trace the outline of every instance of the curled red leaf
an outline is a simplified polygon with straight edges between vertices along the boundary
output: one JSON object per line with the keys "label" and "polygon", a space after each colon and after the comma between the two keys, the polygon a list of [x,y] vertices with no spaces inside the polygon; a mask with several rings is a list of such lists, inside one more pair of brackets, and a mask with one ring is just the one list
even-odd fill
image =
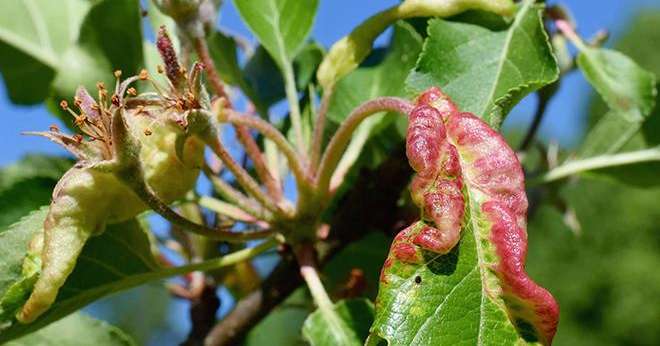
{"label": "curled red leaf", "polygon": [[[387,285],[390,272],[395,271],[400,274],[409,270],[404,266],[395,267],[393,263],[403,263],[413,267],[423,265],[428,261],[425,251],[441,255],[449,253],[458,243],[465,228],[475,232],[481,254],[477,264],[482,272],[483,288],[489,299],[502,302],[509,319],[522,338],[528,341],[537,341],[547,345],[551,343],[557,327],[559,310],[557,303],[549,292],[535,283],[527,274],[524,267],[527,247],[526,219],[527,215],[527,201],[524,184],[524,173],[515,153],[506,143],[503,137],[482,120],[470,113],[461,113],[450,99],[437,88],[432,88],[419,96],[416,107],[410,112],[406,146],[407,155],[411,166],[417,173],[411,185],[412,200],[421,210],[421,220],[401,231],[394,240],[381,277],[382,284]],[[496,282],[486,280],[492,274]]]}

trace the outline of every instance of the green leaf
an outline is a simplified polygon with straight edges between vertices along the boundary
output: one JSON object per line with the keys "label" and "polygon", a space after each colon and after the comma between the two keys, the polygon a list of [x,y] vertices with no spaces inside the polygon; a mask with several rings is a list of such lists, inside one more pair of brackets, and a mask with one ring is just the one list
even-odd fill
{"label": "green leaf", "polygon": [[336,335],[332,334],[331,329],[327,324],[320,311],[316,311],[307,318],[303,326],[302,332],[304,337],[312,346],[357,345],[361,345],[368,335],[370,326],[373,320],[373,305],[368,299],[355,299],[351,300],[343,300],[335,304],[334,309],[347,328],[347,334],[351,339],[338,339]]}
{"label": "green leaf", "polygon": [[140,8],[138,0],[106,0],[93,2],[80,0],[49,1],[45,0],[11,0],[3,6],[3,10],[0,14],[0,70],[5,78],[12,101],[19,103],[35,103],[43,101],[54,93],[50,99],[51,103],[57,103],[62,96],[71,100],[76,87],[82,84],[92,89],[97,81],[104,81],[108,86],[113,84],[112,69],[121,69],[127,74],[136,73],[143,62]]}
{"label": "green leaf", "polygon": [[226,83],[243,87],[242,83],[244,83],[240,66],[238,61],[237,46],[235,39],[220,31],[216,31],[208,38],[210,54],[221,77]]}
{"label": "green leaf", "polygon": [[294,60],[294,69],[296,73],[296,84],[299,90],[304,90],[314,78],[316,70],[324,56],[324,48],[317,42],[313,41],[304,45],[303,48],[299,51]]}
{"label": "green leaf", "polygon": [[[632,25],[623,36],[615,45],[616,48],[638,63],[643,68],[653,72],[656,76],[660,71],[660,42],[656,28],[660,23],[660,12],[646,11],[632,20]],[[660,162],[646,162],[634,164],[629,163],[624,166],[617,166],[596,170],[594,174],[611,177],[626,183],[641,186],[652,186],[660,183],[656,172],[660,169]],[[656,95],[655,102],[655,109],[644,119],[640,129],[627,143],[620,148],[617,152],[628,153],[660,146],[660,99],[660,95]],[[594,96],[591,103],[590,114],[591,131],[596,131],[593,125],[600,126],[599,122],[604,120],[605,116],[609,117],[617,115],[612,111],[608,111],[608,106],[600,96]],[[590,133],[592,144],[600,143],[605,146],[614,142],[596,140],[597,136],[603,138],[611,135],[607,133],[599,134],[595,133]],[[612,129],[611,138],[621,134],[624,127],[636,124],[624,123],[621,128]],[[659,89],[657,83],[655,89]]]}
{"label": "green leaf", "polygon": [[[611,164],[600,169],[592,171],[595,174],[613,178],[631,185],[644,186],[654,186],[660,184],[660,180],[657,173],[660,169],[660,159],[645,155],[654,151],[660,152],[660,106],[660,94],[657,94],[655,103],[656,108],[643,122],[640,129],[619,151],[619,153],[611,155],[601,155],[584,159],[587,160],[593,160],[598,157],[609,156],[619,157],[636,153],[638,158],[646,156],[647,159],[643,160],[630,161],[623,163]],[[566,163],[573,165],[577,161],[571,161]],[[566,166],[562,165],[559,168]]]}
{"label": "green leaf", "polygon": [[[263,46],[259,46],[250,57],[241,73],[245,81],[245,85],[239,85],[248,98],[256,105],[260,114],[264,116],[268,114],[268,108],[285,97],[285,90],[284,81],[280,71],[272,57],[268,54]],[[318,65],[322,51],[318,44],[312,42],[305,45],[300,51],[293,61],[293,67],[297,77],[296,84],[300,90],[305,90],[312,81],[312,77],[315,70]]]}
{"label": "green leaf", "polygon": [[633,59],[643,68],[652,72],[657,76],[660,76],[660,62],[657,58],[659,54],[660,44],[660,32],[655,30],[660,22],[660,11],[657,9],[647,9],[638,13],[637,16],[631,18],[625,31],[615,44],[616,49],[627,55]]}
{"label": "green leaf", "polygon": [[[152,281],[156,281],[197,270],[209,270],[238,263],[269,249],[274,245],[274,241],[266,241],[254,247],[242,250],[222,257],[184,266],[162,268],[154,259],[148,234],[139,221],[135,219],[122,223],[108,225],[104,233],[89,239],[85,245],[74,269],[61,289],[54,304],[45,313],[29,324],[17,323],[13,313],[3,312],[0,317],[10,317],[0,321],[0,343],[14,339],[44,327],[102,297]],[[0,295],[4,300],[8,292],[7,288],[24,279],[23,274],[20,270],[30,239],[41,232],[49,208],[45,207],[32,213],[0,234],[3,238],[1,246],[7,246],[7,250],[3,249],[3,255],[0,267],[0,277],[3,278]],[[10,307],[19,307],[23,304],[13,299]],[[28,298],[29,292],[24,292],[24,301]],[[9,292],[13,297],[17,295],[13,292]]]}
{"label": "green leaf", "polygon": [[[31,324],[21,324],[12,320],[0,321],[0,323],[10,326],[0,332],[0,342],[4,342],[37,330],[81,308],[100,297],[156,279],[162,278],[158,271],[159,267],[153,258],[148,237],[138,221],[135,220],[109,226],[101,236],[91,238],[86,245],[73,272],[60,291],[56,301],[48,311]],[[44,208],[32,213],[0,234],[3,238],[0,244],[7,247],[3,254],[0,291],[3,296],[11,283],[21,278],[20,268],[23,262],[28,243],[33,236],[41,232],[48,208]]]}
{"label": "green leaf", "polygon": [[80,345],[113,346],[132,346],[137,345],[131,338],[119,329],[107,323],[87,316],[81,313],[76,313],[65,318],[49,326],[34,333],[12,341],[6,344],[8,346],[29,346],[33,345],[48,346],[76,346]]}
{"label": "green leaf", "polygon": [[249,27],[278,65],[283,71],[285,65],[290,64],[302,46],[313,25],[314,18],[318,4],[318,0],[233,0],[243,20]]}
{"label": "green leaf", "polygon": [[396,273],[389,281],[389,287],[380,293],[377,301],[378,309],[372,332],[390,341],[389,345],[476,344],[501,345],[512,345],[518,343],[519,337],[514,327],[498,304],[490,299],[484,289],[479,262],[484,259],[485,253],[479,253],[471,225],[478,220],[466,220],[467,228],[459,244],[449,255],[428,257],[427,264],[413,268],[396,263],[392,267],[391,272]]}
{"label": "green leaf", "polygon": [[[304,141],[302,132],[301,113],[299,103],[299,94],[296,88],[296,82],[293,69],[292,62],[305,40],[311,29],[318,4],[318,0],[234,0],[236,6],[243,20],[249,27],[277,64],[284,78],[285,92],[289,108],[291,122],[296,134],[296,145],[302,149]],[[268,156],[273,157],[269,150]]]}
{"label": "green leaf", "polygon": [[[216,30],[209,38],[208,41],[210,54],[218,70],[221,77],[228,84],[239,87],[255,106],[259,114],[263,116],[267,115],[268,107],[277,100],[284,98],[283,89],[283,84],[279,71],[270,57],[265,53],[261,47],[253,55],[248,62],[245,70],[242,70],[238,60],[237,42],[234,38]],[[269,96],[272,92],[276,96]],[[267,70],[261,70],[266,66]],[[262,87],[265,83],[267,87]]]}
{"label": "green leaf", "polygon": [[279,346],[306,345],[301,334],[301,328],[308,315],[314,310],[314,306],[310,296],[305,288],[301,287],[293,292],[287,299],[270,312],[260,323],[250,330],[246,337],[245,346],[259,346],[264,345]]}
{"label": "green leaf", "polygon": [[69,169],[72,164],[71,160],[66,158],[34,154],[28,154],[19,161],[11,165],[2,168],[0,175],[0,191],[10,187],[20,181],[32,178],[46,178],[58,180],[65,171]]}
{"label": "green leaf", "polygon": [[614,178],[630,184],[644,186],[656,185],[660,183],[656,172],[660,167],[660,108],[656,107],[660,100],[654,74],[640,67],[632,58],[642,58],[647,66],[657,70],[660,65],[651,65],[649,55],[660,57],[657,51],[647,50],[649,46],[654,46],[655,25],[660,17],[649,13],[636,23],[634,31],[626,35],[621,45],[631,54],[631,58],[619,52],[603,48],[587,47],[580,42],[576,43],[581,50],[578,59],[578,64],[587,79],[598,93],[599,98],[593,100],[590,111],[590,118],[592,125],[576,155],[544,175],[540,181],[548,182],[576,174],[594,174]]}
{"label": "green leaf", "polygon": [[281,100],[285,97],[284,86],[284,81],[278,68],[274,60],[267,52],[263,46],[259,46],[255,51],[246,64],[243,71],[244,76],[248,83],[250,89],[243,89],[246,96],[250,97],[255,104],[262,107],[263,111],[267,111],[269,107]]}
{"label": "green leaf", "polygon": [[[42,230],[43,222],[47,209],[43,208],[29,214],[7,228],[0,231],[0,252],[2,255],[2,259],[0,263],[0,296],[4,296],[6,292],[17,280],[21,279],[22,273],[23,260],[27,249],[27,245],[34,235]],[[3,305],[2,310],[2,314],[5,313]],[[1,325],[5,321],[0,321]]]}
{"label": "green leaf", "polygon": [[398,22],[395,26],[392,41],[386,55],[380,63],[374,66],[366,66],[358,69],[339,82],[335,88],[328,112],[328,119],[339,124],[349,115],[351,111],[365,101],[381,96],[405,96],[404,87],[405,80],[409,72],[415,65],[416,59],[421,51],[422,45],[422,39],[412,26],[404,22]]}
{"label": "green leaf", "polygon": [[512,0],[406,0],[399,4],[377,13],[370,17],[359,25],[348,35],[335,42],[321,64],[317,75],[320,85],[328,92],[336,82],[352,71],[368,56],[371,51],[373,43],[380,34],[393,23],[400,20],[416,17],[449,17],[467,10],[478,10],[490,11],[502,15],[510,15],[515,8]]}
{"label": "green leaf", "polygon": [[[378,65],[359,68],[338,82],[333,93],[328,112],[328,119],[339,124],[349,115],[352,110],[364,102],[380,96],[405,96],[404,86],[407,75],[414,66],[422,47],[422,39],[412,26],[404,22],[400,22],[395,25],[392,41],[388,51],[382,62]],[[351,168],[357,160],[369,138],[398,119],[399,114],[381,114],[368,118],[357,128],[347,149],[338,166],[338,171],[345,172]],[[401,138],[392,138],[392,140],[400,140]]]}
{"label": "green leaf", "polygon": [[91,4],[81,0],[67,0],[55,2],[46,0],[37,1],[17,0],[8,0],[3,3],[3,10],[0,14],[0,69],[8,86],[9,94],[13,102],[30,104],[42,101],[47,96],[49,84],[53,79],[62,62],[66,50],[77,38],[80,25]]}
{"label": "green leaf", "polygon": [[[79,35],[75,44],[71,45],[64,54],[57,70],[57,74],[52,86],[54,94],[48,101],[52,104],[58,104],[61,99],[67,99],[73,105],[73,96],[77,87],[83,85],[89,90],[94,90],[97,82],[102,81],[109,87],[115,84],[113,70],[122,70],[125,76],[136,75],[144,66],[142,30],[139,0],[104,0],[96,3],[90,9],[80,26]],[[56,110],[60,117],[68,120],[72,118],[59,108],[49,107],[52,111]]]}
{"label": "green leaf", "polygon": [[471,112],[487,121],[492,127],[498,128],[511,108],[526,95],[557,79],[559,71],[544,29],[541,15],[543,7],[526,0],[519,9],[513,22],[508,29],[501,31],[494,31],[472,24],[450,22],[438,19],[431,20],[428,27],[429,36],[426,41],[415,71],[408,77],[407,86],[413,91],[418,93],[432,86],[438,86],[455,101],[459,108],[466,112]]}
{"label": "green leaf", "polygon": [[138,74],[143,64],[142,16],[139,0],[105,0],[94,6],[87,15],[82,25],[78,45],[90,52],[99,51],[108,61],[112,70],[121,70],[128,75]]}
{"label": "green leaf", "polygon": [[578,65],[587,79],[598,92],[611,110],[600,120],[587,136],[579,151],[579,157],[583,158],[600,154],[612,154],[619,150],[638,132],[654,106],[656,92],[654,75],[638,66],[633,60],[623,54],[616,51],[603,48],[582,47],[577,59]]}
{"label": "green leaf", "polygon": [[0,169],[0,211],[0,229],[4,229],[11,224],[17,221],[23,216],[45,204],[50,202],[53,188],[59,179],[71,165],[72,161],[64,158],[41,155],[28,155],[16,163]]}

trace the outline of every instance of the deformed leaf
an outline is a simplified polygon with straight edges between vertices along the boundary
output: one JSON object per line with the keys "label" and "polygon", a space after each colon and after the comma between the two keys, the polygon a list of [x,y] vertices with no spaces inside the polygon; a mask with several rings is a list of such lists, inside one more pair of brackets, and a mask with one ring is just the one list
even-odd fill
{"label": "deformed leaf", "polygon": [[396,236],[382,270],[380,290],[376,303],[376,318],[370,332],[394,345],[450,345],[454,344],[501,345],[532,343],[551,344],[558,321],[558,305],[550,293],[532,281],[524,269],[527,246],[526,220],[527,210],[523,171],[515,153],[508,146],[502,136],[473,114],[459,112],[456,106],[435,87],[420,96],[416,107],[409,115],[407,154],[410,163],[417,174],[411,185],[412,200],[421,208],[421,220],[411,225]]}
{"label": "deformed leaf", "polygon": [[[21,324],[15,321],[14,316],[3,316],[11,318],[0,322],[4,327],[0,334],[0,342],[5,342],[39,329],[79,309],[100,297],[150,281],[168,276],[161,274],[152,254],[148,236],[136,220],[108,226],[106,232],[99,236],[91,238],[85,246],[74,271],[67,280],[51,309],[31,324]],[[11,286],[24,278],[21,274],[28,243],[37,234],[42,232],[44,220],[49,210],[44,207],[26,217],[0,234],[2,253],[0,291],[0,297],[4,297]]]}
{"label": "deformed leaf", "polygon": [[335,304],[334,308],[336,313],[342,320],[345,326],[350,339],[338,339],[337,336],[332,334],[332,329],[326,324],[326,320],[322,317],[322,313],[318,310],[309,315],[305,321],[302,331],[304,337],[312,346],[357,345],[361,345],[368,335],[370,326],[373,321],[373,305],[368,299],[353,299],[351,300],[344,300]]}
{"label": "deformed leaf", "polygon": [[428,38],[415,70],[408,78],[407,85],[412,91],[418,93],[432,86],[440,86],[456,103],[464,111],[474,113],[495,128],[499,128],[504,118],[513,106],[526,95],[552,82],[558,78],[559,71],[544,28],[541,14],[543,7],[528,0],[521,5],[512,24],[506,30],[495,31],[472,24],[450,22],[438,19],[431,20],[428,27]]}
{"label": "deformed leaf", "polygon": [[[47,212],[47,208],[43,208],[29,214],[7,228],[0,231],[0,296],[0,300],[4,300],[5,293],[16,282],[22,279],[23,265],[25,255],[30,241],[34,235],[40,232],[43,226],[43,220]],[[6,321],[0,321],[1,326]],[[6,314],[3,308],[2,315]]]}

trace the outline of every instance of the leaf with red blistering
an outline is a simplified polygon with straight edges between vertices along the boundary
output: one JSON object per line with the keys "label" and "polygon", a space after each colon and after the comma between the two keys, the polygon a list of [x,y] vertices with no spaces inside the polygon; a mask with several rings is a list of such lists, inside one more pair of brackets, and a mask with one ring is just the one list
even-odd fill
{"label": "leaf with red blistering", "polygon": [[454,343],[500,345],[531,343],[551,344],[558,321],[558,305],[550,293],[531,280],[524,270],[527,244],[526,221],[527,205],[522,168],[515,154],[502,137],[482,120],[470,113],[461,113],[446,95],[436,88],[431,88],[418,98],[417,105],[409,115],[407,154],[411,165],[417,173],[411,185],[412,199],[421,209],[421,220],[397,234],[382,270],[379,294],[376,303],[376,319],[371,331],[373,335],[386,339],[390,345],[448,345]]}

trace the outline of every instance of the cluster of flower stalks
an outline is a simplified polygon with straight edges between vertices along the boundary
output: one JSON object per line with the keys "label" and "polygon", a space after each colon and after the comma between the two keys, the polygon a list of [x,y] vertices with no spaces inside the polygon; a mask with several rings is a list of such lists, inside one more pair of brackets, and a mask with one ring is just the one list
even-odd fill
{"label": "cluster of flower stalks", "polygon": [[[79,87],[72,108],[65,100],[59,105],[72,115],[80,134],[66,135],[54,127],[47,132],[29,133],[46,137],[64,147],[77,158],[77,163],[61,179],[55,187],[43,234],[32,240],[30,247],[31,258],[39,258],[42,269],[31,295],[17,316],[19,321],[29,323],[45,312],[54,302],[58,292],[73,269],[85,243],[91,237],[104,231],[106,224],[122,222],[150,209],[182,229],[219,241],[235,242],[271,238],[272,243],[288,243],[297,255],[305,278],[315,263],[312,245],[321,226],[320,217],[346,172],[337,171],[338,164],[354,130],[367,116],[385,111],[408,113],[413,105],[403,99],[386,97],[372,100],[355,109],[321,153],[322,125],[316,127],[316,136],[309,148],[294,147],[279,130],[259,117],[235,111],[219,79],[204,43],[198,40],[197,52],[201,62],[194,63],[188,70],[180,64],[167,32],[162,27],[156,41],[163,63],[156,71],[167,78],[158,78],[145,70],[122,81],[122,71],[115,71],[116,83],[113,92],[98,82],[96,100],[86,88]],[[184,218],[170,207],[170,203],[182,199],[194,187],[200,171],[208,176],[219,194],[229,203],[222,211],[234,221],[220,228],[211,228]],[[251,129],[273,142],[286,160],[290,171],[296,180],[297,200],[295,204],[283,196],[282,185],[276,174],[266,165],[263,153],[252,136]],[[231,123],[234,127],[239,141],[255,166],[255,178],[230,155],[221,141],[218,130],[221,123]],[[218,166],[204,163],[204,147],[209,148],[227,170],[231,172],[240,190],[220,178]],[[201,81],[204,69],[216,96],[210,97]],[[249,230],[233,231],[234,223],[250,224]],[[327,97],[321,107],[327,109]],[[136,90],[151,90],[139,94]]]}

